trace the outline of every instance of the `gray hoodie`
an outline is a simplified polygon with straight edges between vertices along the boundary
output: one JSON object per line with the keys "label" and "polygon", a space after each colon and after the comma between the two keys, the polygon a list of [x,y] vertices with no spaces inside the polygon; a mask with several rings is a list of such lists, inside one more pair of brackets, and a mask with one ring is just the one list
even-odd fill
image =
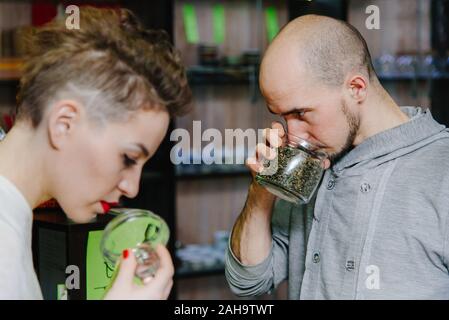
{"label": "gray hoodie", "polygon": [[261,263],[255,266],[244,266],[234,257],[229,245],[226,257],[226,276],[233,293],[243,296],[253,296],[272,291],[283,280],[288,279],[289,299],[449,299],[449,132],[432,118],[431,113],[420,108],[405,107],[401,108],[411,119],[406,123],[368,138],[326,171],[315,198],[307,206],[294,206],[282,200],[276,201],[272,221],[272,248],[268,257]]}

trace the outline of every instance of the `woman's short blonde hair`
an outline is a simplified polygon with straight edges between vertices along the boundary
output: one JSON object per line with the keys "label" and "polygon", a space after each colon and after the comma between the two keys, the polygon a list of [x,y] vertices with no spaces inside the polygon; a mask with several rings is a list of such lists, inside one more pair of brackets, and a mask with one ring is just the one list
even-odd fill
{"label": "woman's short blonde hair", "polygon": [[33,127],[37,127],[42,120],[46,108],[54,99],[74,97],[82,99],[84,104],[88,106],[90,114],[98,118],[119,119],[130,112],[144,108],[161,108],[173,116],[184,114],[191,100],[191,92],[188,85],[185,69],[182,65],[179,53],[173,48],[166,33],[162,31],[146,30],[129,10],[100,9],[91,7],[80,7],[80,29],[69,30],[65,25],[65,21],[55,20],[28,33],[25,46],[27,55],[17,99],[17,120],[31,120]]}

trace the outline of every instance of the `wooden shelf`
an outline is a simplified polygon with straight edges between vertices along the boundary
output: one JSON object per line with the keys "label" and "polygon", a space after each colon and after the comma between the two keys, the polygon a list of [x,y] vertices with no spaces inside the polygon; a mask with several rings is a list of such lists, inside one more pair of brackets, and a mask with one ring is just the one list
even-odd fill
{"label": "wooden shelf", "polygon": [[207,268],[196,270],[178,269],[175,274],[175,278],[180,279],[188,278],[201,277],[215,275],[224,275],[225,271],[224,266],[216,266],[218,267]]}
{"label": "wooden shelf", "polygon": [[421,73],[413,74],[403,74],[399,73],[395,74],[379,74],[378,76],[380,81],[421,81],[436,80],[440,80],[449,79],[449,73],[443,72],[434,72],[436,73],[428,74]]}
{"label": "wooden shelf", "polygon": [[243,177],[246,176],[250,177],[250,170],[243,166],[230,170],[219,170],[215,169],[208,171],[203,171],[199,170],[193,171],[182,170],[178,171],[175,175],[178,180],[200,179],[213,178],[239,177]]}
{"label": "wooden shelf", "polygon": [[230,84],[253,83],[257,81],[257,71],[255,66],[192,66],[187,69],[187,73],[190,85],[199,85],[222,84]]}
{"label": "wooden shelf", "polygon": [[0,81],[17,81],[20,79],[21,75],[21,69],[23,65],[23,61],[22,59],[14,58],[0,58]]}

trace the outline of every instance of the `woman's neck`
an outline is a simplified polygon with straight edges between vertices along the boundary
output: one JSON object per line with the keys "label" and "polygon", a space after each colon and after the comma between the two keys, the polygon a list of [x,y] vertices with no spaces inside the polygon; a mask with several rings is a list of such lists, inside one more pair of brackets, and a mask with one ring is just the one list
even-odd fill
{"label": "woman's neck", "polygon": [[3,176],[13,183],[24,196],[31,208],[34,208],[51,197],[46,196],[45,187],[45,176],[42,145],[38,134],[28,126],[24,124],[17,124],[9,131],[5,139],[0,142],[0,175]]}

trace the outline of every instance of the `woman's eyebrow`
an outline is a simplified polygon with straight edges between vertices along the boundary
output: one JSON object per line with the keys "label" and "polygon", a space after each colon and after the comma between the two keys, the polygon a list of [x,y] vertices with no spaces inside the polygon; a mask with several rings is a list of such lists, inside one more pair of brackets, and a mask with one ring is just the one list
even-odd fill
{"label": "woman's eyebrow", "polygon": [[149,152],[147,148],[141,143],[135,143],[135,147],[136,145],[142,153],[143,153],[145,157],[148,157],[149,156]]}

